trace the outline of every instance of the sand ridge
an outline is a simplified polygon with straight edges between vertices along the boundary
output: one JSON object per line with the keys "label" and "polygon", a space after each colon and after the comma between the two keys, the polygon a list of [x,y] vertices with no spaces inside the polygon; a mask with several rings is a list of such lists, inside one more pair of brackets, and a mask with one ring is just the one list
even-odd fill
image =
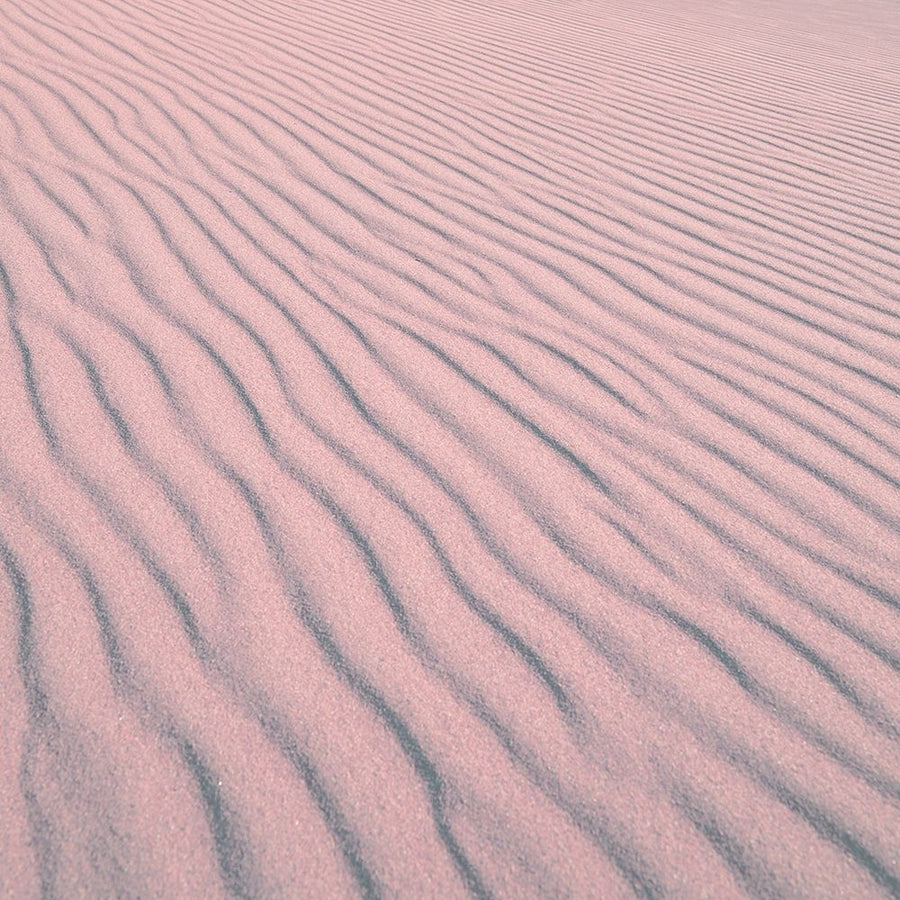
{"label": "sand ridge", "polygon": [[344,0],[331,3],[217,0],[7,0],[0,8],[0,773],[0,897],[839,897],[900,897],[900,64],[900,12],[887,1],[728,3]]}

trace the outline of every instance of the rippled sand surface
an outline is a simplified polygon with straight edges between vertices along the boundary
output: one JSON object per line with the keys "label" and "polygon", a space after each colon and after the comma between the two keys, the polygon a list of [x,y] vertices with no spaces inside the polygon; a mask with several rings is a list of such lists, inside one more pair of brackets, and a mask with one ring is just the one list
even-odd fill
{"label": "rippled sand surface", "polygon": [[894,1],[483,0],[3,0],[0,20],[0,897],[301,897],[900,897],[900,8]]}

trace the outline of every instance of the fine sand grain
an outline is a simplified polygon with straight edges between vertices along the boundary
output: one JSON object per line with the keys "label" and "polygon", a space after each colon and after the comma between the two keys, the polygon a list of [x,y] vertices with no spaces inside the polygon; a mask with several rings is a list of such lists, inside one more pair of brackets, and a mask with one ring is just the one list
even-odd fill
{"label": "fine sand grain", "polygon": [[0,898],[578,897],[900,897],[900,7],[895,0],[428,0],[1,0],[0,10]]}

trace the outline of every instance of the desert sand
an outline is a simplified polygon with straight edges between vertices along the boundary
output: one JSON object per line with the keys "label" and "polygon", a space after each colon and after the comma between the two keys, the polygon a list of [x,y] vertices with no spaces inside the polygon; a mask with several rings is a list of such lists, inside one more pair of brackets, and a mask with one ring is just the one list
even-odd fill
{"label": "desert sand", "polygon": [[258,0],[2,0],[0,29],[0,898],[900,897],[900,8],[894,0],[638,0]]}

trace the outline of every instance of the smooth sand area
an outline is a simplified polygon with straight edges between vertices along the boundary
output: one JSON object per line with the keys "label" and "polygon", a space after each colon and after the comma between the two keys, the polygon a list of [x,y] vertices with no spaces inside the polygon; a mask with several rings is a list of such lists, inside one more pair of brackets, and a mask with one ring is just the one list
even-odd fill
{"label": "smooth sand area", "polygon": [[0,10],[0,898],[556,898],[900,898],[900,3],[873,0],[1,0]]}

